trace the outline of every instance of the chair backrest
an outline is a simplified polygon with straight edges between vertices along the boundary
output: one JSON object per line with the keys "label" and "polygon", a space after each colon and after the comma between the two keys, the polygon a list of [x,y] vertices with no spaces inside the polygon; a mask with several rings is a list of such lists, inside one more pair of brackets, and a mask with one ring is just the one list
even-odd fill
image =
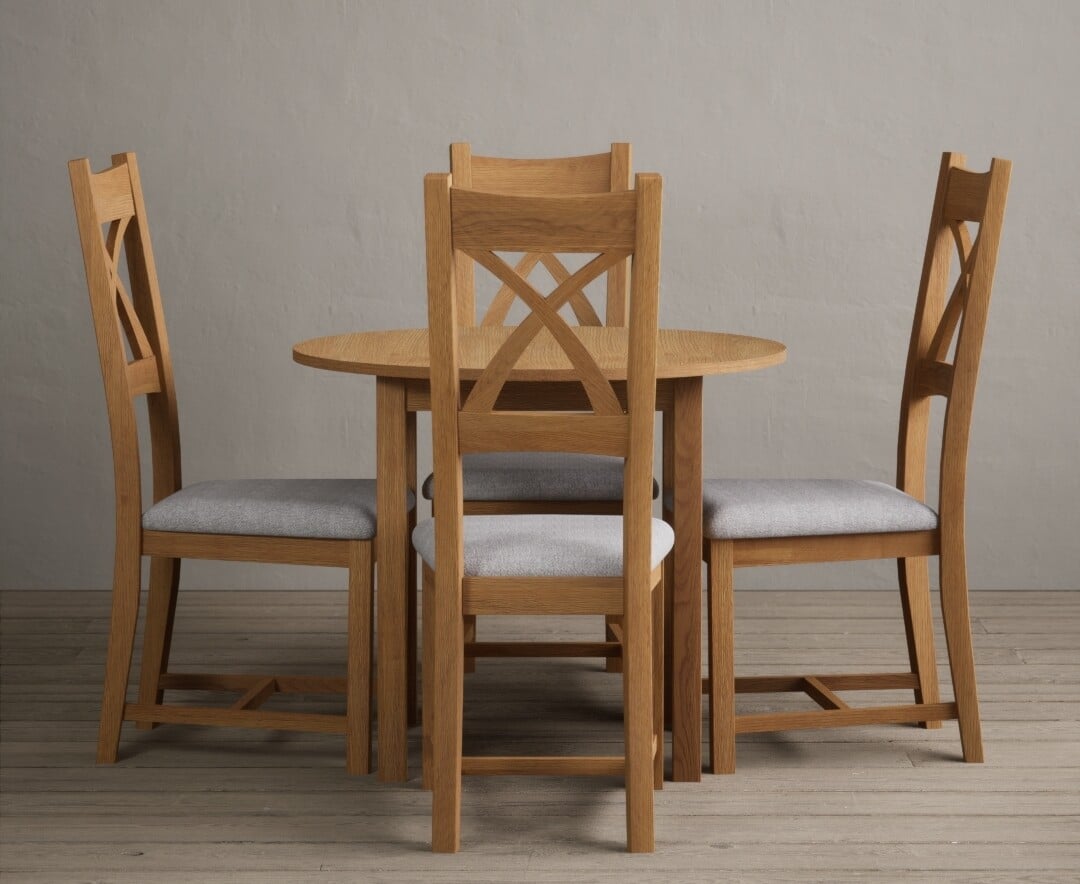
{"label": "chair backrest", "polygon": [[[1011,171],[1011,162],[995,158],[985,173],[968,172],[962,154],[945,153],[942,157],[909,350],[901,405],[897,485],[905,492],[925,501],[930,398],[939,394],[947,399],[942,442],[939,483],[939,510],[943,530],[963,530],[967,453],[972,409]],[[954,250],[959,256],[956,280],[947,298]],[[974,238],[968,222],[979,224]]]}
{"label": "chair backrest", "polygon": [[[450,168],[454,187],[509,194],[561,196],[629,191],[632,187],[631,164],[631,146],[627,143],[612,143],[610,152],[584,156],[541,159],[520,159],[474,156],[468,143],[453,143],[450,148]],[[620,261],[607,270],[606,314],[603,323],[582,290],[574,291],[567,302],[579,325],[627,325],[627,261]],[[463,260],[458,263],[457,292],[460,322],[464,325],[476,325],[474,262]],[[556,256],[548,252],[526,252],[515,267],[516,272],[527,278],[538,263],[542,264],[557,283],[562,283],[571,273]],[[511,288],[503,283],[479,323],[488,326],[504,325],[515,296]]]}
{"label": "chair backrest", "polygon": [[[487,193],[452,186],[449,174],[431,174],[425,178],[425,201],[435,494],[437,580],[459,585],[462,572],[461,524],[463,509],[461,454],[470,452],[522,450],[597,453],[624,457],[624,571],[628,593],[632,574],[645,578],[649,572],[658,305],[659,248],[662,181],[657,174],[638,174],[635,189],[623,193],[550,197]],[[632,260],[626,369],[627,387],[625,407],[586,346],[557,310],[571,294],[618,261]],[[462,336],[478,334],[459,326],[456,299],[457,265],[462,261],[476,261],[515,291],[530,309],[529,315],[507,334],[470,389],[463,393],[460,382],[459,343]],[[499,394],[521,356],[540,334],[550,335],[561,368],[568,363],[592,407],[592,412],[539,412],[498,410]],[[545,298],[495,252],[599,253]]]}
{"label": "chair backrest", "polygon": [[[157,501],[181,488],[181,464],[178,413],[170,353],[135,153],[114,154],[110,168],[94,174],[86,158],[72,160],[68,165],[110,423],[116,490],[117,531],[139,531],[142,507],[141,476],[135,398],[146,393],[152,453],[153,499]],[[122,252],[126,257],[130,290],[125,285],[119,268]]]}

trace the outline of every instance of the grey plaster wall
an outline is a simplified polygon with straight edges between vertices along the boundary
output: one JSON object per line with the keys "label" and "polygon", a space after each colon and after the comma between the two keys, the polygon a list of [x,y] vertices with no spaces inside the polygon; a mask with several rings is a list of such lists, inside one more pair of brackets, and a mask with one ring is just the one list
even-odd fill
{"label": "grey plaster wall", "polygon": [[[139,152],[176,365],[187,478],[373,473],[373,383],[298,367],[289,358],[293,342],[325,333],[425,323],[421,177],[446,166],[448,142],[469,139],[480,153],[530,156],[596,152],[615,139],[634,142],[636,168],[665,174],[662,323],[779,338],[791,348],[788,364],[758,374],[707,381],[705,430],[707,474],[892,478],[901,373],[939,153],[964,150],[977,168],[998,154],[1016,163],[972,437],[969,528],[972,581],[979,588],[1077,588],[1078,402],[1080,119],[1080,5],[1072,2],[394,2],[73,2],[1,0],[0,5],[0,421],[0,587],[107,587],[111,569],[112,481],[106,421],[65,164],[84,154],[99,168],[115,150]],[[184,568],[188,587],[340,587],[340,572],[191,563]],[[895,570],[884,563],[740,573],[740,587],[889,587]]]}

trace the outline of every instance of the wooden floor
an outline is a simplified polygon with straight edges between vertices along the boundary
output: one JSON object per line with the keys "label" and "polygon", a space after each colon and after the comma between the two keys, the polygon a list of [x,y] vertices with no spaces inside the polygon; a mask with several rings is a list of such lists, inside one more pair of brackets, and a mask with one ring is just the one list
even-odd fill
{"label": "wooden floor", "polygon": [[[104,592],[5,592],[0,595],[2,650],[0,871],[5,882],[323,882],[425,882],[824,881],[1080,881],[1080,592],[977,593],[973,609],[987,764],[963,765],[955,722],[935,731],[896,726],[741,737],[735,776],[705,776],[700,784],[666,784],[656,803],[657,852],[642,856],[625,855],[623,798],[618,780],[471,778],[465,781],[462,854],[438,857],[428,851],[430,798],[419,786],[415,731],[411,781],[397,786],[344,775],[341,737],[169,726],[145,733],[125,724],[119,765],[98,768],[93,761],[108,598]],[[505,753],[620,752],[620,680],[589,660],[483,661],[466,683],[466,751]],[[344,649],[344,593],[239,593],[182,591],[175,638],[174,669],[342,673]],[[743,592],[737,598],[737,662],[740,673],[898,669],[907,663],[897,597],[883,592]],[[528,621],[512,618],[481,622],[482,637],[548,634],[594,638],[600,632],[597,618]],[[271,706],[338,709],[336,698],[273,699]],[[739,697],[741,709],[763,709],[777,698]],[[810,707],[807,698],[780,699],[787,708]],[[939,623],[939,660],[945,655]]]}

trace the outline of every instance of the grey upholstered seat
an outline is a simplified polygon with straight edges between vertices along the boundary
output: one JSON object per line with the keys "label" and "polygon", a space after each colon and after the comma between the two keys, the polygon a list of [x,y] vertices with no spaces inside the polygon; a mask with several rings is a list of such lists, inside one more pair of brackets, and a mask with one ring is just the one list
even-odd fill
{"label": "grey upholstered seat", "polygon": [[[558,515],[484,515],[464,517],[464,567],[466,576],[547,577],[613,577],[622,575],[622,517],[613,515]],[[414,547],[429,567],[435,568],[435,519],[429,519],[419,524],[413,532]],[[652,567],[657,567],[672,547],[675,538],[671,527],[661,520],[652,519]]]}
{"label": "grey upholstered seat", "polygon": [[[623,495],[623,460],[617,457],[559,452],[493,452],[463,455],[463,496],[466,501],[534,500],[555,501],[620,501]],[[429,475],[422,485],[422,494],[427,499],[433,499],[434,489],[433,475]],[[654,480],[653,496],[657,496],[660,490]]]}
{"label": "grey upholstered seat", "polygon": [[712,479],[703,484],[703,533],[709,539],[738,539],[919,531],[938,528],[938,516],[932,508],[892,486],[881,482],[864,480],[740,479]]}
{"label": "grey upholstered seat", "polygon": [[155,531],[334,539],[372,539],[376,533],[376,482],[372,479],[257,479],[207,481],[186,487],[152,506],[142,517],[143,529]]}

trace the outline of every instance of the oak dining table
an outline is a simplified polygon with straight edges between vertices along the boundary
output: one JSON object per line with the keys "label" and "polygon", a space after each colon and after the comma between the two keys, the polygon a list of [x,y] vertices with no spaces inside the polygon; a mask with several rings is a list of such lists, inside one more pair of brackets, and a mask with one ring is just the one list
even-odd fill
{"label": "oak dining table", "polygon": [[[416,618],[416,577],[410,537],[416,510],[408,508],[408,491],[417,491],[416,414],[430,409],[428,329],[422,328],[338,334],[304,341],[293,347],[293,361],[318,369],[376,377],[377,520],[377,635],[378,779],[399,782],[408,778],[408,728],[417,723]],[[665,702],[667,723],[672,735],[672,776],[675,781],[699,781],[702,771],[701,563],[702,559],[702,418],[704,377],[750,371],[780,364],[786,359],[786,347],[777,341],[721,332],[663,329],[658,332],[656,408],[663,420],[662,495],[675,535],[675,546],[665,565]],[[525,349],[496,405],[507,410],[589,410],[589,405],[567,356],[545,330]],[[628,335],[626,328],[582,326],[573,329],[621,398],[625,396]],[[463,327],[459,341],[462,385],[468,388],[512,331],[510,327]]]}

